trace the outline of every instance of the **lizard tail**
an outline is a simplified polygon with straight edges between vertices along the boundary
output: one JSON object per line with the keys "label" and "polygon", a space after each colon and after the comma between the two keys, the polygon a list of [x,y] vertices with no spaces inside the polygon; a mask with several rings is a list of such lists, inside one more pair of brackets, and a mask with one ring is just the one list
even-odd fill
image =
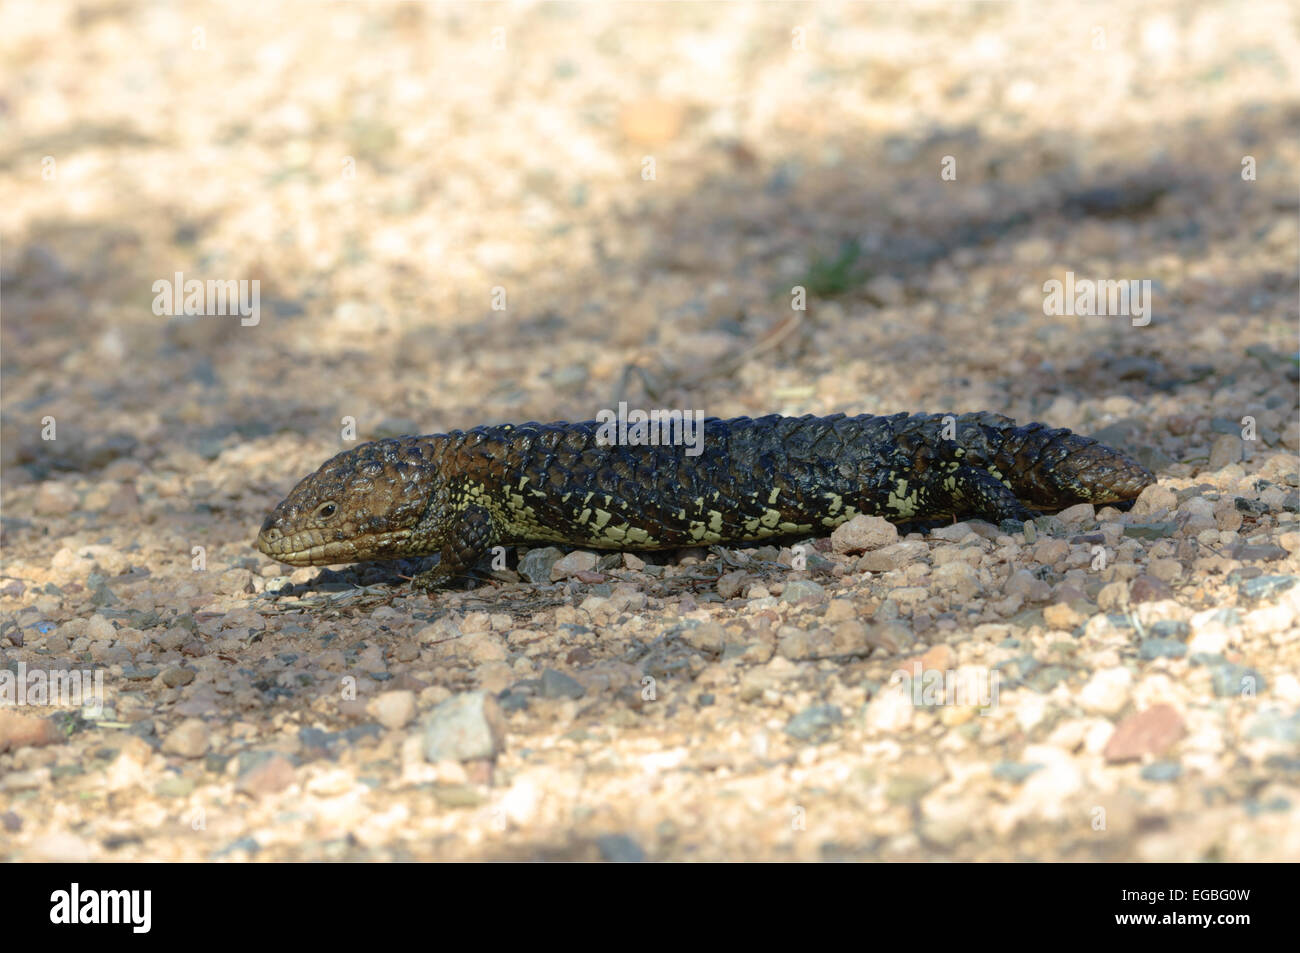
{"label": "lizard tail", "polygon": [[[1040,423],[1031,423],[1024,426],[990,426],[985,420],[971,422],[983,433],[973,442],[987,454],[988,464],[1022,501],[1039,509],[1059,509],[1082,502],[1099,504],[1134,500],[1155,478],[1151,471],[1127,454],[1066,429],[1054,429]],[[973,415],[983,418],[997,415]],[[958,442],[962,443],[960,426]]]}

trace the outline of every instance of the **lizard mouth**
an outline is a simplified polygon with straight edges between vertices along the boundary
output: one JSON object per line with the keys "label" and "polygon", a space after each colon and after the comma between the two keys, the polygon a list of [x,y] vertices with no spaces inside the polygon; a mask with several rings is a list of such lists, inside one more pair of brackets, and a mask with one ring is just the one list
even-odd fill
{"label": "lizard mouth", "polygon": [[262,528],[255,542],[258,550],[277,561],[296,567],[318,566],[349,563],[373,559],[397,558],[402,555],[401,548],[411,535],[410,529],[378,534],[364,534],[342,540],[326,539],[326,531],[318,529],[301,530],[287,535],[275,526]]}

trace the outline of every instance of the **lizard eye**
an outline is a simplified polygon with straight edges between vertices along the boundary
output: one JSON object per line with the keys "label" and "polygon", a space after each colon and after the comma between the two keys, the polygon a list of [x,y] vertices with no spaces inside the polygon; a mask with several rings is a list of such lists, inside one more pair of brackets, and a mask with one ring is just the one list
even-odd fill
{"label": "lizard eye", "polygon": [[337,506],[335,502],[331,501],[327,501],[319,506],[315,512],[315,516],[319,519],[323,520],[327,520],[333,517],[337,511]]}

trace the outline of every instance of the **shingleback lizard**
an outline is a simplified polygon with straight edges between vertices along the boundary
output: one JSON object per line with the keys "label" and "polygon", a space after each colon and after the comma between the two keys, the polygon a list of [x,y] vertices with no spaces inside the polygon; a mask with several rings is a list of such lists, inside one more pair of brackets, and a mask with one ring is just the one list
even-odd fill
{"label": "shingleback lizard", "polygon": [[442,434],[383,439],[339,453],[299,483],[267,517],[257,539],[258,550],[285,564],[307,566],[440,554],[440,565],[414,578],[424,589],[442,585],[471,568],[493,545],[550,541],[602,549],[646,550],[825,533],[859,513],[901,522],[950,516],[1024,520],[1080,502],[1108,503],[1132,500],[1155,479],[1150,471],[1125,454],[1072,432],[989,413],[899,415],[709,419],[704,422],[703,453],[691,457],[685,447],[599,443],[597,422],[485,426]]}

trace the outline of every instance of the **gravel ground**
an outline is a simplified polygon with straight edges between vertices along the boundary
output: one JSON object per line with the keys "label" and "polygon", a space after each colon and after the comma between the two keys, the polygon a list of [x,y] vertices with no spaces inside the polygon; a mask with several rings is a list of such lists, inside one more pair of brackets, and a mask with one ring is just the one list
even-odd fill
{"label": "gravel ground", "polygon": [[[1297,321],[1300,18],[1293,4],[1194,2],[893,5],[472,5],[264,3],[252,18],[227,4],[12,3],[0,8],[0,216],[3,370],[0,613],[0,711],[0,858],[14,860],[604,859],[609,860],[1279,860],[1300,857],[1300,495]],[[1081,505],[1013,532],[979,522],[907,528],[863,518],[810,545],[628,555],[532,549],[472,587],[426,596],[400,584],[418,563],[288,571],[251,546],[261,519],[297,479],[357,439],[517,420],[585,419],[619,401],[717,414],[989,410],[1075,429],[1134,452],[1159,475],[1129,512]],[[258,321],[155,313],[155,284],[184,278],[260,281]],[[1044,313],[1044,282],[1077,278],[1151,281],[1151,318]],[[15,702],[19,673],[102,675],[102,707]],[[807,289],[807,310],[791,310],[792,286]]]}

